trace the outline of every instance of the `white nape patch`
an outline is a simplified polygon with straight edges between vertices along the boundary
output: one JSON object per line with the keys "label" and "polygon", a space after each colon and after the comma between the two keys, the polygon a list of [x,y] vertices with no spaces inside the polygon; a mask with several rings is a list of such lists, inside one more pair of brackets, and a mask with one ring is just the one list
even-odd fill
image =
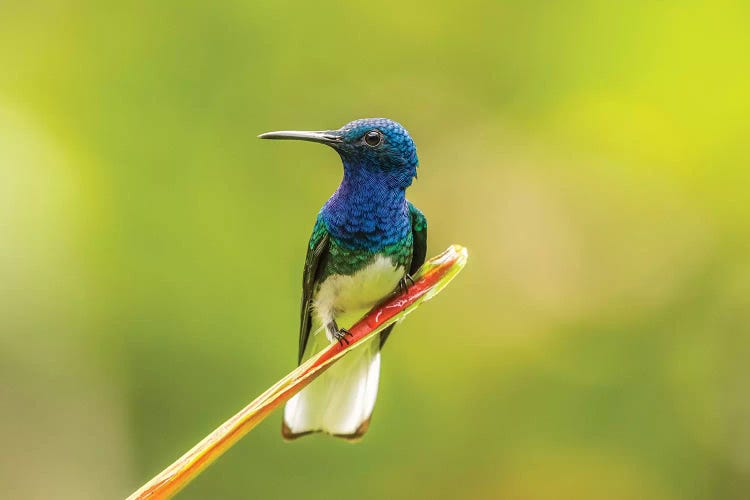
{"label": "white nape patch", "polygon": [[[341,316],[361,311],[360,317],[363,314],[396,288],[404,273],[404,268],[400,266],[396,267],[390,258],[379,255],[368,266],[349,276],[345,275],[337,275],[329,276],[321,285],[313,301],[317,318],[324,326],[335,318],[340,327],[346,328],[352,325],[346,325],[340,320]],[[329,341],[333,340],[326,330]]]}

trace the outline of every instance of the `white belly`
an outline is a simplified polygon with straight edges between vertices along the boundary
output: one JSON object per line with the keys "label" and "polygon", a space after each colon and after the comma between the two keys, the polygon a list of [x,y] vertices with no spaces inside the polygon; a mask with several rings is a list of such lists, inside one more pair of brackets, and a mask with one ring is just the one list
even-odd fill
{"label": "white belly", "polygon": [[404,267],[395,267],[389,257],[377,256],[371,264],[350,276],[340,275],[329,276],[321,285],[314,299],[314,306],[317,320],[324,326],[335,318],[340,328],[348,328],[357,320],[376,304],[395,289],[404,273]]}

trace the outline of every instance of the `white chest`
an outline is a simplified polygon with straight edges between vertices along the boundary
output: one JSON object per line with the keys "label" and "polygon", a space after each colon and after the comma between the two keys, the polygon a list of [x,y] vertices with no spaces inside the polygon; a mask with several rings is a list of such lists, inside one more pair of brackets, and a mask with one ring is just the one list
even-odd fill
{"label": "white chest", "polygon": [[340,275],[329,276],[321,285],[314,299],[314,306],[319,320],[324,324],[343,315],[353,313],[361,315],[395,289],[404,273],[404,267],[395,267],[390,258],[378,256],[371,264],[350,276]]}

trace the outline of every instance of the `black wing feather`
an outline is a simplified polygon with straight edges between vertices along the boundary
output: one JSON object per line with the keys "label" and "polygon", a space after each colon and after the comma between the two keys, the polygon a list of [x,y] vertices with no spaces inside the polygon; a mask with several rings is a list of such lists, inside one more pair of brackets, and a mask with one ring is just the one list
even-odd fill
{"label": "black wing feather", "polygon": [[413,276],[425,261],[427,248],[427,222],[425,216],[415,207],[410,202],[409,204],[412,222],[413,247],[412,258],[409,270],[409,274]]}
{"label": "black wing feather", "polygon": [[320,274],[328,257],[329,241],[329,237],[328,233],[324,231],[317,242],[308,247],[303,274],[303,289],[301,311],[298,363],[301,362],[309,335],[311,324],[311,319],[313,296]]}

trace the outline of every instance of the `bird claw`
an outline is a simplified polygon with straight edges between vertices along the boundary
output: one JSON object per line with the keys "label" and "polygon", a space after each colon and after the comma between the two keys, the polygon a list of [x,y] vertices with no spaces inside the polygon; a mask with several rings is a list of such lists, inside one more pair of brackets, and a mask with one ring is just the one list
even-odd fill
{"label": "bird claw", "polygon": [[334,332],[333,335],[334,339],[338,341],[340,345],[344,346],[344,342],[348,346],[350,343],[346,336],[354,337],[353,335],[348,329],[341,328]]}
{"label": "bird claw", "polygon": [[413,286],[415,283],[414,279],[407,273],[402,277],[399,281],[398,287],[401,294],[406,294],[408,290],[409,286]]}

